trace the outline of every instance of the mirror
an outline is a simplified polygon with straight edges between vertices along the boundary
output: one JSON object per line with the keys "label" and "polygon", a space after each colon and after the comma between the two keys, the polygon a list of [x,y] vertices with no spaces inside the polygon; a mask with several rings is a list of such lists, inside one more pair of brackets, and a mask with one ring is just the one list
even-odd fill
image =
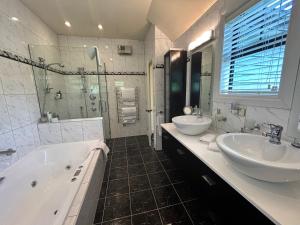
{"label": "mirror", "polygon": [[203,115],[207,115],[211,114],[212,102],[211,104],[212,88],[212,84],[213,62],[213,49],[212,45],[210,45],[203,48],[198,49],[192,53],[191,58],[191,72],[190,105],[193,107],[197,105],[201,108]]}

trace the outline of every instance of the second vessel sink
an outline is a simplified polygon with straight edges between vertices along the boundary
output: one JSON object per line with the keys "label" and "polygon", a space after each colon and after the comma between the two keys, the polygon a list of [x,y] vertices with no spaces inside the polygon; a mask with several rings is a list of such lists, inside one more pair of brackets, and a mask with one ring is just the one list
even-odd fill
{"label": "second vessel sink", "polygon": [[204,116],[200,117],[193,115],[186,115],[182,116],[173,117],[172,120],[178,130],[182,133],[188,135],[197,135],[202,133],[207,130],[210,126],[212,122],[212,120],[208,117]]}
{"label": "second vessel sink", "polygon": [[239,133],[231,133],[225,134],[219,136],[216,141],[227,161],[237,170],[251,177],[261,180],[272,182],[288,182],[300,180],[300,150],[293,147],[288,143],[283,141],[279,145],[270,143],[268,138],[258,135]]}

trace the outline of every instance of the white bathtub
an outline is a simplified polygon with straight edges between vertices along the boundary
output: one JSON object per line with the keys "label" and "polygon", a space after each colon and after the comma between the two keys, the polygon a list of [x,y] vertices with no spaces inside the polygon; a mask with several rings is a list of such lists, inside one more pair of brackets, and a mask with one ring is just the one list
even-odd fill
{"label": "white bathtub", "polygon": [[[104,151],[98,148],[105,145],[98,140],[93,141],[68,143],[42,146],[29,154],[9,168],[0,173],[0,177],[6,177],[0,184],[0,225],[63,225],[66,218],[79,189],[83,182],[84,177],[91,161],[95,161],[94,157],[107,154],[93,154],[97,151]],[[80,171],[79,175],[73,176],[76,172]]]}

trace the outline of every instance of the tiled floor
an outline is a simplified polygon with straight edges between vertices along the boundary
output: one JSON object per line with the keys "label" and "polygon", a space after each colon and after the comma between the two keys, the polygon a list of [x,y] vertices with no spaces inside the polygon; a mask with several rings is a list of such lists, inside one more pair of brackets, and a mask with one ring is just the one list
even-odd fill
{"label": "tiled floor", "polygon": [[110,160],[108,161],[104,180],[95,218],[94,223],[100,225],[160,225],[164,224],[181,225],[197,224],[206,225],[210,225],[214,223],[206,210],[201,209],[201,202],[199,202],[198,196],[194,194],[189,184],[184,178],[180,170],[177,170],[167,155],[162,152],[153,151],[148,145],[148,141],[146,136],[131,137],[114,139],[110,142],[111,149]]}

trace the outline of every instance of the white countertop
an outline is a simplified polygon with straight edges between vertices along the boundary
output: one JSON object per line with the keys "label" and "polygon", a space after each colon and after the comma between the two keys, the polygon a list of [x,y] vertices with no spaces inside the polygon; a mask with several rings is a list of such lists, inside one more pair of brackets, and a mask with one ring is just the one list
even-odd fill
{"label": "white countertop", "polygon": [[221,152],[214,152],[207,149],[207,144],[200,142],[198,138],[202,135],[194,136],[189,136],[179,133],[173,123],[161,124],[161,126],[167,131],[198,158],[225,181],[272,221],[276,224],[285,225],[300,225],[300,182],[286,183],[272,183],[256,180],[240,173],[232,168],[223,157]]}

